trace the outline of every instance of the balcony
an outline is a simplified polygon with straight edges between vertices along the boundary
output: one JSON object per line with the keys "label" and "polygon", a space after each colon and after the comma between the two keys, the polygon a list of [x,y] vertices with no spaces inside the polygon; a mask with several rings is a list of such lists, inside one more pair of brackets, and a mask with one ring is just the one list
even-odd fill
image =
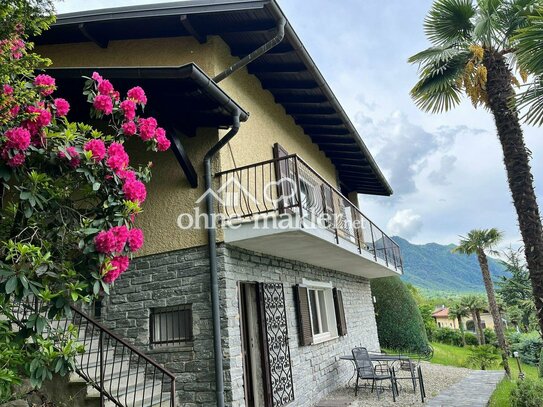
{"label": "balcony", "polygon": [[224,242],[250,250],[370,278],[384,277],[402,274],[402,260],[399,246],[363,214],[360,210],[297,155],[290,155],[217,173],[218,183],[216,192],[219,199],[220,219],[224,232]]}

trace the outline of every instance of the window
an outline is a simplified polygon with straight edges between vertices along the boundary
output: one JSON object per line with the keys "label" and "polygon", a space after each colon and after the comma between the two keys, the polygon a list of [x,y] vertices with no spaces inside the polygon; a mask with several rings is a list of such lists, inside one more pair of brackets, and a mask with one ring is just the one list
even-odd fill
{"label": "window", "polygon": [[158,345],[172,344],[190,341],[192,340],[192,317],[191,304],[168,307],[151,309],[150,322],[150,343]]}
{"label": "window", "polygon": [[328,283],[305,281],[303,282],[307,287],[307,291],[309,306],[313,343],[318,343],[338,336],[336,317],[333,298],[332,285]]}

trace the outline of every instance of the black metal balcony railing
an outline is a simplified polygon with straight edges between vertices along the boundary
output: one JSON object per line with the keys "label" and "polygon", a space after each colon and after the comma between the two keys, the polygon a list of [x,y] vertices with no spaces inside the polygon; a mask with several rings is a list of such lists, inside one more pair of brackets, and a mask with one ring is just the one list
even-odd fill
{"label": "black metal balcony railing", "polygon": [[[176,407],[175,376],[170,372],[95,320],[78,309],[72,306],[70,315],[52,322],[45,335],[55,338],[59,334],[66,333],[70,326],[74,327],[76,335],[75,340],[84,346],[85,352],[75,357],[75,372],[97,391],[101,407],[108,400],[118,407]],[[22,328],[26,325],[30,316],[34,314],[45,314],[48,310],[41,302],[33,298],[16,303],[12,309],[15,320],[15,324]]]}
{"label": "black metal balcony railing", "polygon": [[[223,219],[231,221],[260,218],[267,219],[266,215],[297,214],[302,218],[301,227],[315,227],[328,230],[335,235],[336,243],[347,241],[357,246],[360,253],[364,251],[385,262],[387,266],[402,270],[402,260],[399,246],[371,221],[339,191],[329,183],[302,159],[295,154],[216,173],[219,180],[217,191]],[[273,227],[281,227],[282,223],[278,223]]]}

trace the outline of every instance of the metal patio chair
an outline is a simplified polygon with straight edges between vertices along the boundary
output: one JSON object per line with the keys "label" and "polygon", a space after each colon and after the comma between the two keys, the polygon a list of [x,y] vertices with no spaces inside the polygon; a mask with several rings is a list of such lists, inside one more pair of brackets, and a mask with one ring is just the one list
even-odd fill
{"label": "metal patio chair", "polygon": [[371,389],[372,393],[375,387],[378,400],[380,395],[379,388],[379,383],[383,381],[390,381],[393,398],[394,403],[396,401],[397,391],[398,391],[394,371],[389,368],[387,372],[383,372],[379,363],[375,365],[371,360],[366,348],[358,347],[352,350],[357,376],[355,390],[355,396],[357,396],[359,385],[359,380],[372,380],[372,387]]}

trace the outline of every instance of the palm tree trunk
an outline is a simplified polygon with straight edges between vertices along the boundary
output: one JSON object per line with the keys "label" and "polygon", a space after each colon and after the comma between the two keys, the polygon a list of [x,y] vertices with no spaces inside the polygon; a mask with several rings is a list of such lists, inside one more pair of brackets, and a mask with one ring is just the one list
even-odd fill
{"label": "palm tree trunk", "polygon": [[459,315],[458,314],[457,321],[458,319],[459,329],[461,333],[463,347],[464,346],[465,348],[466,344],[464,330],[464,328],[462,324],[462,317]]}
{"label": "palm tree trunk", "polygon": [[494,328],[498,341],[499,346],[501,349],[503,365],[505,371],[508,377],[511,377],[511,374],[508,362],[508,352],[504,332],[503,323],[497,303],[495,295],[493,283],[491,278],[486,255],[482,249],[478,249],[477,254],[487,294],[490,312],[492,316],[494,324]]}
{"label": "palm tree trunk", "polygon": [[482,328],[482,323],[481,319],[480,312],[477,308],[475,311],[476,315],[476,319],[477,329],[478,329],[481,340],[481,344],[484,345],[486,344],[486,340],[483,327]]}
{"label": "palm tree trunk", "polygon": [[514,91],[511,84],[511,72],[504,58],[500,53],[490,50],[485,50],[483,63],[487,69],[487,84],[488,104],[493,114],[499,139],[502,146],[507,177],[518,219],[520,231],[524,242],[526,259],[531,281],[540,330],[543,334],[543,229],[540,215],[533,184],[533,179],[529,162],[530,154],[525,145],[516,107],[511,105],[514,95]]}
{"label": "palm tree trunk", "polygon": [[476,311],[473,309],[471,310],[472,315],[472,319],[474,324],[475,336],[476,334],[477,340],[479,345],[482,345],[482,341],[481,337],[479,324]]}

